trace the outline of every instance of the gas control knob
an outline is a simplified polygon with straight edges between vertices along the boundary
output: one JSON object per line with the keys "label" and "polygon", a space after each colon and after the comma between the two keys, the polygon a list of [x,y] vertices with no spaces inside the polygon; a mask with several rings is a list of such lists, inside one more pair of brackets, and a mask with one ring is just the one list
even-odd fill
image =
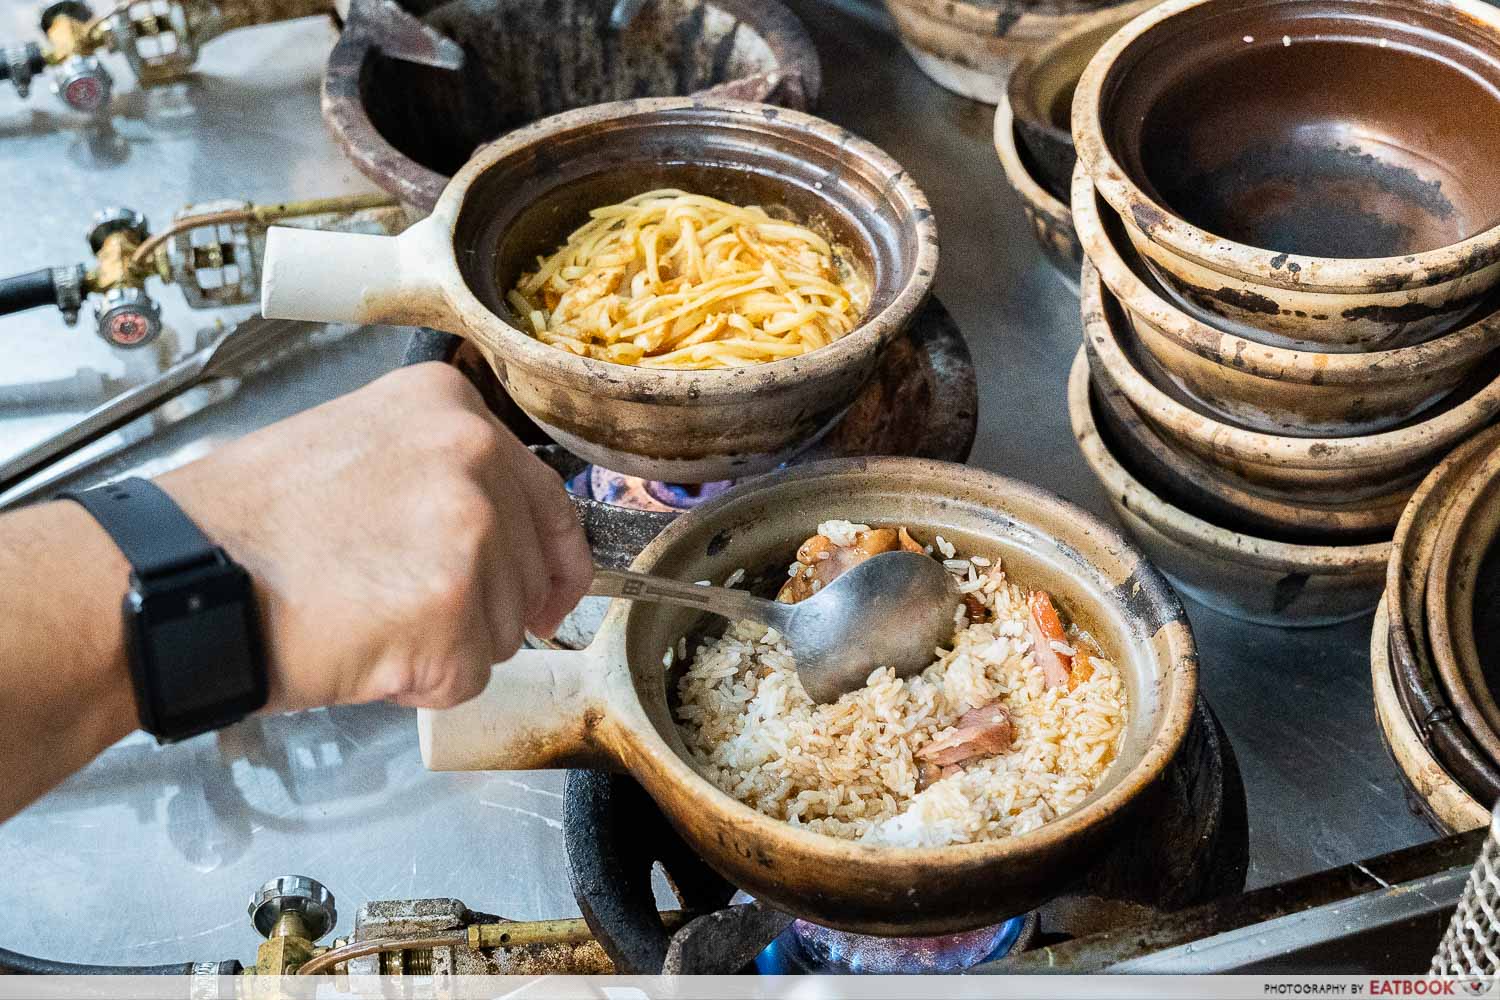
{"label": "gas control knob", "polygon": [[104,294],[102,304],[97,313],[97,328],[100,336],[114,346],[125,348],[141,347],[151,342],[162,330],[159,306],[141,289],[130,287],[112,288]]}
{"label": "gas control knob", "polygon": [[263,937],[270,938],[282,916],[295,913],[302,919],[308,941],[315,941],[331,931],[337,922],[334,894],[314,878],[303,876],[281,876],[265,883],[250,899],[248,913],[256,929]]}
{"label": "gas control knob", "polygon": [[148,221],[142,214],[130,208],[119,206],[112,206],[100,210],[95,213],[88,236],[89,245],[96,254],[102,249],[105,240],[111,235],[117,232],[126,232],[132,235],[137,243],[145,240],[148,234]]}
{"label": "gas control knob", "polygon": [[70,108],[88,114],[98,114],[108,103],[112,89],[112,77],[95,56],[73,56],[64,61],[58,70],[53,87],[55,91]]}

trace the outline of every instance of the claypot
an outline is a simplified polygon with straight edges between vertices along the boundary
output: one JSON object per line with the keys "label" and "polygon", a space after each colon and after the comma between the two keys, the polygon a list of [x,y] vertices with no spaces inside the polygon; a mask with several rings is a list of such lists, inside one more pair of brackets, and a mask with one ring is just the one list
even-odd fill
{"label": "claypot", "polygon": [[1007,182],[1021,199],[1023,209],[1031,225],[1033,237],[1047,262],[1075,288],[1084,255],[1075,233],[1069,207],[1043,187],[1034,172],[1034,166],[1020,149],[1007,97],[1002,95],[994,119],[994,142]]}
{"label": "claypot", "polygon": [[1137,412],[1104,371],[1092,372],[1095,417],[1107,447],[1146,487],[1170,503],[1203,516],[1213,523],[1273,540],[1307,543],[1384,541],[1389,538],[1413,490],[1405,487],[1367,499],[1325,504],[1291,502],[1255,493],[1188,451],[1163,440]]}
{"label": "claypot", "polygon": [[1300,627],[1332,624],[1365,614],[1378,602],[1391,546],[1388,542],[1357,545],[1301,545],[1258,538],[1208,522],[1160,498],[1126,470],[1101,437],[1089,391],[1089,369],[1085,353],[1080,351],[1070,373],[1068,399],[1073,432],[1088,464],[1103,485],[1120,520],[1149,557],[1179,589],[1206,606],[1238,619],[1277,626]]}
{"label": "claypot", "polygon": [[1143,255],[1185,301],[1250,340],[1316,343],[1331,351],[1387,349],[1423,342],[1464,322],[1500,279],[1500,87],[1500,11],[1480,0],[1170,0],[1132,22],[1102,46],[1080,79],[1073,108],[1073,131],[1080,161]]}
{"label": "claypot", "polygon": [[1094,365],[1101,368],[1159,434],[1265,494],[1301,502],[1337,503],[1384,494],[1419,480],[1446,450],[1489,422],[1500,405],[1500,378],[1494,379],[1471,395],[1455,392],[1446,406],[1405,427],[1358,437],[1311,438],[1270,435],[1226,423],[1195,409],[1186,399],[1169,394],[1145,373],[1148,359],[1117,300],[1104,288],[1097,269],[1086,261],[1081,284],[1086,347]]}
{"label": "claypot", "polygon": [[367,34],[346,31],[331,51],[323,79],[323,119],[357,168],[376,184],[425,214],[433,208],[448,181],[477,148],[512,129],[563,111],[608,101],[701,92],[807,110],[815,106],[822,78],[816,51],[800,20],[773,0],[652,0],[622,32],[610,27],[611,4],[580,0],[543,4],[527,0],[403,0],[401,5],[465,48],[465,66],[457,72],[387,58]]}
{"label": "claypot", "polygon": [[1114,823],[1174,756],[1192,719],[1196,685],[1196,650],[1179,602],[1161,577],[1121,535],[1081,510],[1035,487],[965,467],[916,459],[882,458],[816,463],[743,484],[679,517],[643,551],[633,567],[683,580],[724,579],[739,567],[774,587],[799,543],[827,518],[910,525],[918,534],[939,532],[961,550],[1002,558],[1013,578],[1050,590],[1121,668],[1130,714],[1119,758],[1084,805],[1032,832],[998,841],[922,849],[869,846],[822,835],[767,817],[720,791],[693,769],[672,717],[664,652],[708,620],[692,611],[616,600],[588,651],[526,651],[496,670],[482,696],[453,710],[419,713],[420,741],[427,766],[440,770],[612,767],[627,770],[641,783],[692,849],[735,885],[778,908],[837,929],[880,934],[936,934],[967,930],[1027,911],[1075,878],[1108,837]]}
{"label": "claypot", "polygon": [[1102,10],[1083,19],[1018,62],[1008,79],[1004,101],[1015,121],[1016,141],[1042,187],[1059,199],[1067,201],[1077,156],[1071,133],[1071,109],[1074,92],[1083,70],[1099,47],[1124,24],[1155,5],[1158,0],[1138,0]]}
{"label": "claypot", "polygon": [[887,0],[886,6],[897,27],[901,42],[925,74],[945,89],[994,105],[1004,95],[1006,79],[1017,61],[1102,8],[1112,6],[1116,0]]}
{"label": "claypot", "polygon": [[[911,456],[963,464],[970,454],[977,431],[977,382],[971,353],[963,334],[939,300],[930,296],[905,333],[881,355],[877,371],[834,429],[793,460],[798,463],[870,455]],[[502,390],[491,367],[469,341],[422,328],[414,332],[403,359],[405,365],[436,361],[453,365],[474,385],[490,410],[514,434],[568,482],[584,472],[586,463],[549,441]],[[586,533],[597,566],[625,568],[679,512],[620,505],[570,492],[569,496]]]}
{"label": "claypot", "polygon": [[1484,664],[1493,657],[1481,657],[1476,639],[1476,613],[1493,620],[1494,609],[1478,600],[1481,566],[1500,532],[1500,450],[1493,450],[1471,468],[1465,480],[1452,490],[1433,543],[1425,596],[1430,652],[1439,678],[1463,725],[1492,759],[1500,763],[1500,712]]}
{"label": "claypot", "polygon": [[1427,343],[1397,349],[1356,354],[1300,351],[1257,343],[1225,332],[1191,317],[1170,301],[1125,234],[1123,222],[1101,200],[1088,176],[1081,169],[1074,178],[1073,213],[1078,237],[1105,284],[1122,308],[1140,345],[1157,364],[1153,373],[1169,380],[1199,408],[1224,421],[1266,433],[1302,437],[1345,437],[1369,434],[1395,427],[1447,396],[1500,346],[1500,311]]}
{"label": "claypot", "polygon": [[1472,796],[1434,759],[1402,707],[1392,676],[1389,646],[1390,634],[1386,600],[1383,596],[1375,614],[1370,644],[1370,657],[1374,703],[1383,741],[1401,773],[1411,798],[1418,804],[1425,818],[1444,836],[1485,826],[1489,822],[1490,812]]}
{"label": "claypot", "polygon": [[[874,371],[880,353],[908,325],[930,289],[937,261],[936,227],[925,198],[911,178],[883,152],[839,127],[803,113],[737,101],[667,98],[606,104],[561,114],[510,133],[481,150],[451,181],[431,215],[395,238],[274,228],[268,234],[261,307],[265,316],[306,320],[425,326],[465,336],[484,353],[511,399],[553,439],[584,460],[627,474],[677,483],[740,478],[776,467],[810,445],[836,423]],[[647,369],[582,358],[542,343],[516,326],[503,294],[538,255],[559,246],[590,210],[663,185],[678,186],[741,204],[777,204],[825,229],[873,275],[871,302],[861,326],[829,346],[799,357],[741,368],[700,371]]]}
{"label": "claypot", "polygon": [[1443,459],[1419,485],[1396,527],[1386,581],[1384,597],[1390,623],[1391,669],[1397,695],[1423,743],[1464,788],[1481,801],[1493,801],[1500,796],[1500,766],[1476,742],[1457,717],[1435,669],[1430,646],[1426,591],[1434,556],[1436,538],[1456,490],[1494,449],[1500,446],[1500,427],[1492,427],[1474,436]]}

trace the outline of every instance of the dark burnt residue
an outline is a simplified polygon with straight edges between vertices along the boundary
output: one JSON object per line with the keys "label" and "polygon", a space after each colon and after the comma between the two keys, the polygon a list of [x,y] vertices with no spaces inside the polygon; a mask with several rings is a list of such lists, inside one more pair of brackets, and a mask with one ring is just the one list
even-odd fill
{"label": "dark burnt residue", "polygon": [[1148,233],[1155,228],[1160,226],[1167,221],[1167,216],[1154,206],[1143,202],[1133,202],[1130,208],[1132,217],[1138,227]]}
{"label": "dark burnt residue", "polygon": [[1208,308],[1216,311],[1222,311],[1220,306],[1225,305],[1241,311],[1269,315],[1276,315],[1280,313],[1280,306],[1273,298],[1246,289],[1223,286],[1213,290],[1184,287],[1183,291]]}
{"label": "dark burnt residue", "polygon": [[1310,578],[1307,573],[1295,573],[1286,575],[1277,581],[1274,587],[1272,599],[1273,610],[1278,613],[1284,612],[1299,597],[1306,587]]}

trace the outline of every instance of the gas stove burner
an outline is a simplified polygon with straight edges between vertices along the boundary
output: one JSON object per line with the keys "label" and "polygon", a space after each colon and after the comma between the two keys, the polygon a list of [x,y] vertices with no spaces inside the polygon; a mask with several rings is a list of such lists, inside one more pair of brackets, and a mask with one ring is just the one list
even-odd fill
{"label": "gas stove burner", "polygon": [[567,487],[573,495],[611,505],[636,510],[675,513],[686,511],[726,491],[734,485],[733,480],[696,484],[675,484],[632,477],[597,466],[588,466],[567,481]]}
{"label": "gas stove burner", "polygon": [[1034,940],[1051,944],[1242,892],[1248,865],[1248,828],[1244,790],[1231,746],[1208,705],[1200,695],[1195,720],[1177,757],[1113,832],[1096,865],[1033,914],[964,934],[922,938],[879,938],[831,930],[802,921],[753,922],[727,905],[736,892],[682,842],[644,791],[627,775],[570,770],[565,791],[564,830],[572,889],[590,929],[622,974],[660,974],[677,939],[661,923],[650,874],[659,863],[683,908],[725,917],[720,928],[709,928],[692,943],[695,964],[678,972],[729,974],[753,969],[764,974],[852,972],[871,973],[961,971],[1021,953]]}
{"label": "gas stove burner", "polygon": [[995,925],[957,934],[927,937],[889,938],[856,934],[831,929],[803,920],[794,920],[755,960],[756,971],[764,975],[821,973],[894,974],[924,974],[962,972],[984,961],[995,961],[1027,948],[1038,924],[1035,914],[1027,914]]}

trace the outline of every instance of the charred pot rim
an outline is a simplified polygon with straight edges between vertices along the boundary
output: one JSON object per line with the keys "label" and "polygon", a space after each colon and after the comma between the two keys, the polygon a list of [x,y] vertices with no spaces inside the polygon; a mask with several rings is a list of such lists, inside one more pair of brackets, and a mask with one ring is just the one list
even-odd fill
{"label": "charred pot rim", "polygon": [[[820,118],[768,105],[708,98],[663,98],[616,102],[562,113],[512,132],[480,150],[452,180],[432,214],[454,245],[458,271],[442,275],[442,291],[497,363],[533,368],[553,383],[611,398],[690,407],[716,405],[783,389],[831,371],[867,362],[905,328],[929,293],[938,262],[937,226],[922,190],[896,162],[872,144]],[[832,344],[802,356],[740,368],[699,371],[648,369],[582,358],[542,343],[507,321],[504,287],[538,251],[551,251],[592,207],[647,189],[639,184],[667,176],[713,179],[721,197],[732,187],[764,195],[775,192],[846,239],[871,272],[874,293],[861,326]],[[458,252],[463,247],[481,248],[479,253]]]}
{"label": "charred pot rim", "polygon": [[1269,540],[1305,545],[1335,542],[1346,545],[1386,541],[1407,505],[1413,487],[1400,487],[1383,495],[1338,503],[1296,502],[1260,495],[1239,484],[1196,455],[1163,439],[1136,411],[1104,371],[1089,372],[1093,419],[1107,450],[1147,489],[1178,507],[1190,508],[1209,523]]}
{"label": "charred pot rim", "polygon": [[1069,206],[1045,186],[1033,160],[1028,160],[1022,141],[1020,126],[1015,118],[1010,95],[1003,95],[997,105],[994,121],[993,141],[1007,181],[1022,199],[1027,208],[1044,219],[1052,229],[1073,234],[1072,214]]}
{"label": "charred pot rim", "polygon": [[1425,412],[1407,426],[1362,436],[1337,438],[1299,438],[1260,433],[1220,422],[1185,405],[1153,384],[1137,367],[1119,338],[1131,336],[1122,306],[1104,286],[1098,270],[1086,260],[1082,284],[1082,304],[1086,345],[1091,357],[1097,357],[1137,409],[1158,425],[1172,428],[1173,433],[1214,452],[1242,461],[1300,470],[1371,469],[1403,462],[1416,463],[1428,456],[1436,456],[1488,422],[1500,409],[1500,377],[1496,377],[1468,397],[1453,401],[1452,407]]}
{"label": "charred pot rim", "polygon": [[1070,286],[1076,286],[1083,250],[1076,236],[1069,207],[1046,189],[1021,143],[1019,130],[1010,112],[1008,96],[1002,94],[998,100],[994,124],[993,141],[1007,181],[1021,199],[1035,238],[1044,256]]}
{"label": "charred pot rim", "polygon": [[1120,0],[978,0],[898,0],[903,9],[949,26],[983,35],[997,37],[1006,35],[1016,22],[1029,14],[1047,17],[1084,15],[1116,4]]}
{"label": "charred pot rim", "polygon": [[1459,720],[1440,683],[1431,653],[1425,609],[1426,587],[1439,529],[1454,493],[1481,460],[1500,444],[1500,427],[1490,427],[1467,441],[1438,464],[1421,483],[1398,523],[1386,572],[1385,601],[1389,622],[1389,652],[1397,697],[1424,744],[1465,787],[1486,801],[1500,796],[1500,765],[1483,752]]}
{"label": "charred pot rim", "polygon": [[[352,162],[365,176],[403,201],[425,212],[434,207],[450,177],[420,163],[396,147],[372,119],[364,99],[372,84],[371,77],[383,57],[377,44],[364,34],[343,32],[329,55],[322,82],[322,117]],[[773,0],[707,0],[706,6],[721,10],[758,36],[772,53],[777,73],[797,75],[800,86],[775,90],[776,101],[799,110],[813,110],[821,90],[821,66],[815,46],[802,23],[790,10]],[[437,5],[408,3],[420,17]]]}
{"label": "charred pot rim", "polygon": [[1095,51],[1120,27],[1154,5],[1153,0],[1137,0],[1126,4],[1109,3],[1018,62],[1007,81],[1005,101],[1014,120],[1017,146],[1036,164],[1034,175],[1048,192],[1065,199],[1076,159],[1070,119],[1072,98],[1083,70]]}
{"label": "charred pot rim", "polygon": [[1492,451],[1470,469],[1465,481],[1453,488],[1441,516],[1441,524],[1434,539],[1425,595],[1430,653],[1437,674],[1460,721],[1491,760],[1500,761],[1500,712],[1486,670],[1492,658],[1476,642],[1477,609],[1476,602],[1481,568],[1500,531],[1500,509],[1495,506],[1500,490],[1500,454]]}
{"label": "charred pot rim", "polygon": [[1261,569],[1287,574],[1364,575],[1386,563],[1393,548],[1390,541],[1336,545],[1315,545],[1272,540],[1229,529],[1207,521],[1164,500],[1138,481],[1109,450],[1100,434],[1089,389],[1088,361],[1081,348],[1070,373],[1068,402],[1074,435],[1091,469],[1111,495],[1161,533],[1185,545],[1211,553],[1233,556],[1235,561]]}
{"label": "charred pot rim", "polygon": [[1402,774],[1410,792],[1419,799],[1424,815],[1443,835],[1486,826],[1490,819],[1489,811],[1479,804],[1470,788],[1433,755],[1426,738],[1417,728],[1401,701],[1393,667],[1390,645],[1391,633],[1387,611],[1389,596],[1383,595],[1374,617],[1369,650],[1376,713],[1383,741]]}
{"label": "charred pot rim", "polygon": [[1487,313],[1458,329],[1423,343],[1387,350],[1353,353],[1296,350],[1246,339],[1203,323],[1176,307],[1126,234],[1120,219],[1109,210],[1090,175],[1080,166],[1073,178],[1071,214],[1079,240],[1110,293],[1127,309],[1201,358],[1262,378],[1307,385],[1367,385],[1384,380],[1408,380],[1430,377],[1478,362],[1500,344],[1500,298],[1491,294]]}
{"label": "charred pot rim", "polygon": [[[1106,201],[1123,217],[1131,220],[1152,240],[1198,265],[1231,276],[1248,274],[1270,286],[1293,290],[1364,294],[1430,287],[1471,274],[1500,261],[1500,227],[1491,220],[1481,231],[1437,249],[1386,257],[1344,258],[1289,254],[1229,240],[1192,224],[1164,204],[1130,157],[1110,142],[1122,124],[1111,117],[1124,80],[1151,55],[1161,60],[1164,46],[1180,31],[1196,30],[1201,41],[1205,22],[1223,18],[1219,27],[1273,8],[1357,12],[1373,17],[1388,16],[1380,23],[1402,37],[1434,37],[1446,45],[1484,51],[1495,81],[1500,77],[1500,11],[1479,0],[1256,0],[1220,5],[1210,0],[1170,0],[1130,22],[1101,48],[1085,70],[1076,93],[1071,122],[1078,154]],[[1280,45],[1281,29],[1274,29],[1274,43]],[[1230,26],[1235,42],[1241,33]],[[1411,24],[1420,21],[1427,34]]]}

